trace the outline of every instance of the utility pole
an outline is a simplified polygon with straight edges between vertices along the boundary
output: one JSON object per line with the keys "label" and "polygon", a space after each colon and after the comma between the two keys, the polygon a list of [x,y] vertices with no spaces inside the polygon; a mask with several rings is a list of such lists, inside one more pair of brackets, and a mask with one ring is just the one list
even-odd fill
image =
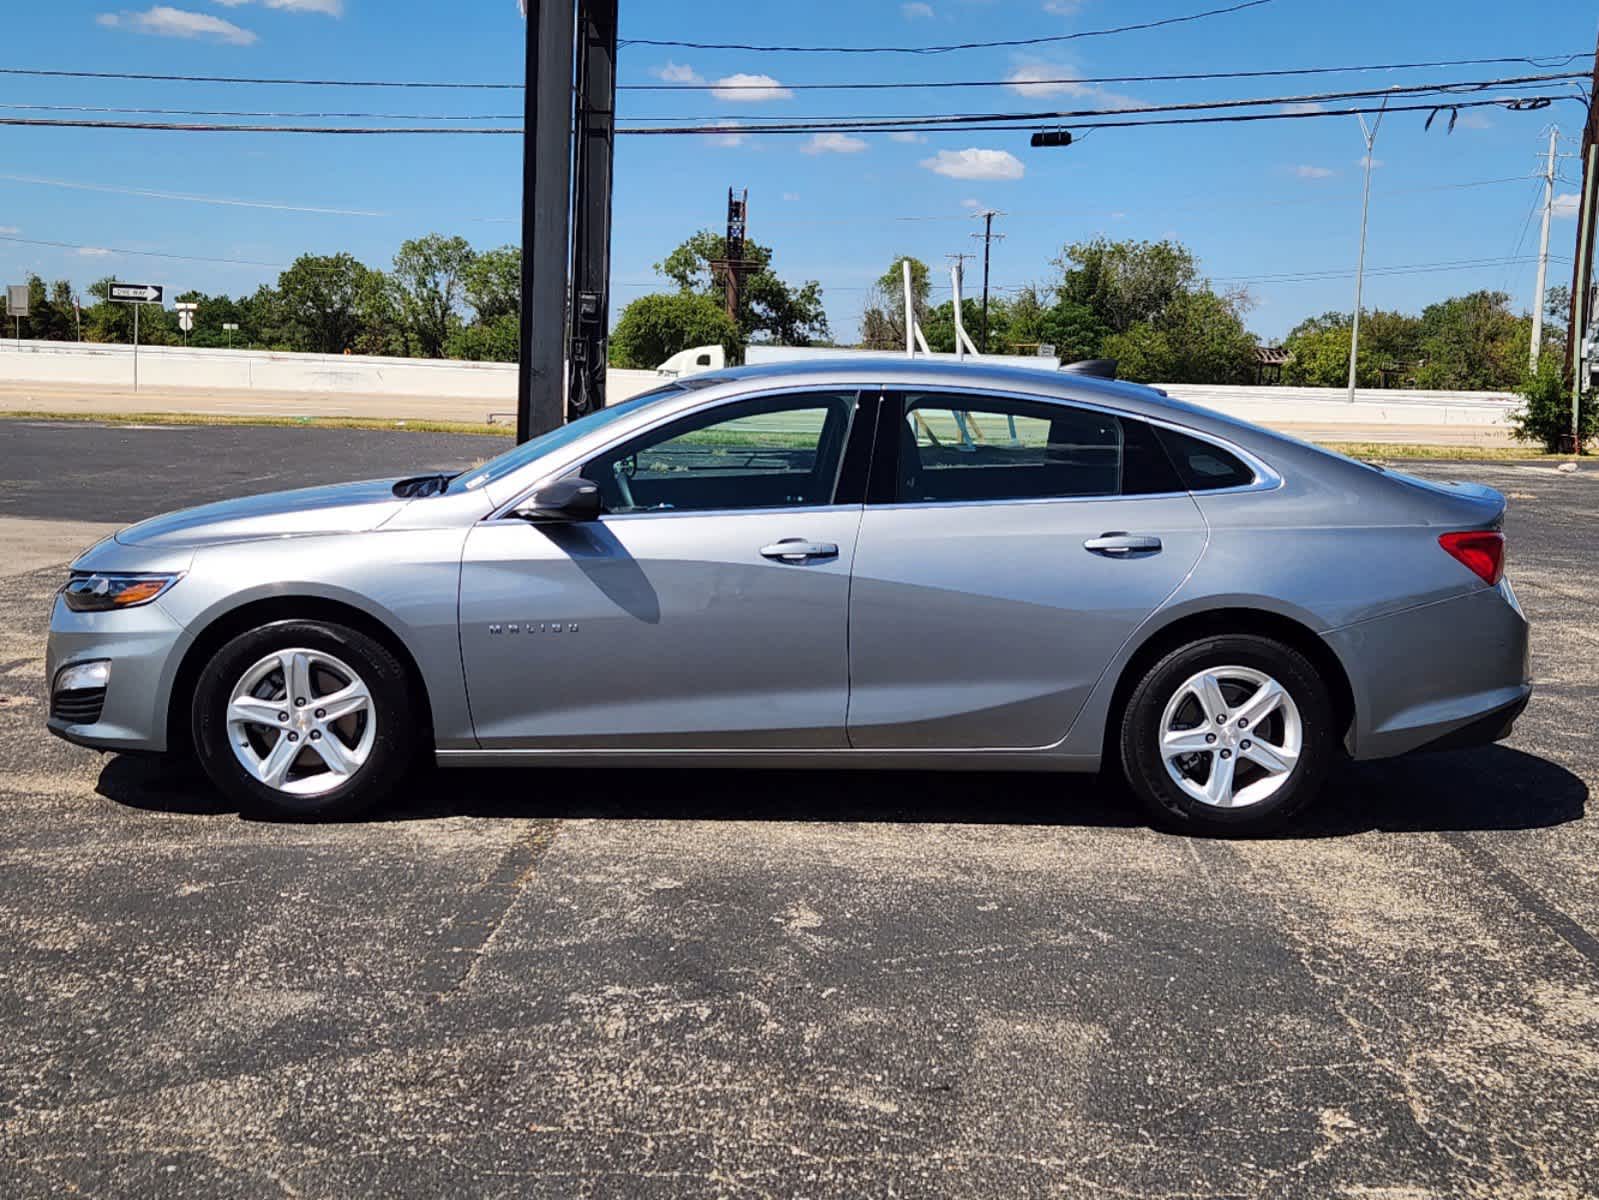
{"label": "utility pole", "polygon": [[1579,417],[1584,374],[1582,350],[1590,315],[1588,307],[1593,270],[1594,215],[1599,193],[1599,116],[1599,44],[1596,44],[1593,81],[1589,94],[1590,103],[1583,131],[1580,151],[1583,171],[1580,193],[1580,221],[1572,287],[1570,331],[1568,335],[1568,350],[1572,379],[1571,425],[1564,449],[1576,454],[1582,450]]}
{"label": "utility pole", "polygon": [[983,354],[988,354],[990,256],[991,245],[994,240],[1003,240],[1005,235],[993,233],[993,218],[1006,214],[989,208],[975,215],[984,221],[984,232],[980,234],[973,233],[972,237],[982,239],[984,244],[983,253],[982,326],[980,333],[980,346]]}
{"label": "utility pole", "polygon": [[567,390],[569,415],[574,419],[604,407],[609,327],[609,286],[612,213],[618,0],[579,0],[577,18],[576,113],[573,156],[572,249],[570,312],[571,332]]}
{"label": "utility pole", "polygon": [[1364,189],[1351,338],[1351,345],[1348,380],[1348,400],[1352,403],[1356,400],[1358,348],[1362,305],[1364,266],[1366,253],[1372,173],[1374,168],[1374,146],[1387,103],[1386,96],[1382,108],[1377,115],[1372,126],[1368,128],[1362,115],[1358,115],[1366,148]]}
{"label": "utility pole", "polygon": [[571,195],[571,150],[575,32],[574,0],[521,0],[526,19],[523,166],[521,295],[517,422],[518,443],[560,427],[564,417],[567,281]]}
{"label": "utility pole", "polygon": [[1557,145],[1559,133],[1558,126],[1550,124],[1548,154],[1545,176],[1545,191],[1539,264],[1536,281],[1530,356],[1531,367],[1536,371],[1541,350],[1549,252],[1549,244],[1556,172]]}
{"label": "utility pole", "polygon": [[725,309],[729,318],[736,327],[740,325],[742,279],[757,268],[758,263],[745,257],[747,238],[748,204],[748,188],[737,194],[729,187],[723,257],[709,261],[714,276],[719,274],[723,280]]}

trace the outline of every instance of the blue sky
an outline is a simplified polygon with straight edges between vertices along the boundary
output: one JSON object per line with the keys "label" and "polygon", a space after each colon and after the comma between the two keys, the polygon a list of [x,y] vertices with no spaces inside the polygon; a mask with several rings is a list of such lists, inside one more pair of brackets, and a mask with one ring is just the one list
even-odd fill
{"label": "blue sky", "polygon": [[[931,134],[917,142],[872,135],[814,144],[808,137],[619,138],[613,278],[618,305],[654,286],[651,266],[693,229],[720,225],[728,186],[749,187],[752,236],[774,247],[781,275],[821,280],[836,334],[853,337],[866,286],[899,254],[913,253],[944,270],[946,252],[975,250],[976,207],[1002,209],[992,277],[998,287],[1048,280],[1061,245],[1096,235],[1184,240],[1218,281],[1249,282],[1256,331],[1277,338],[1304,315],[1351,306],[1363,147],[1354,117],[1242,125],[1096,132],[1068,150],[1031,150],[1022,132]],[[402,239],[429,231],[459,232],[481,248],[516,240],[520,152],[517,138],[344,138],[0,128],[0,236],[93,247],[87,251],[0,241],[0,283],[31,270],[83,286],[104,275],[209,291],[249,292],[300,253],[345,250],[385,267]],[[623,47],[622,83],[769,76],[772,94],[622,93],[623,118],[754,117],[1116,107],[1469,77],[1465,67],[1375,76],[950,91],[788,92],[782,84],[867,80],[1061,78],[1592,51],[1595,29],[1589,6],[1554,0],[1508,5],[1481,0],[1280,0],[1194,24],[1022,51],[994,49],[929,56],[809,55]],[[521,78],[521,21],[513,0],[174,0],[168,5],[60,2],[10,8],[0,66],[169,73],[497,81]],[[1550,120],[1575,135],[1582,109],[1568,101],[1544,112],[1467,117],[1451,136],[1414,113],[1388,117],[1377,145],[1369,264],[1384,269],[1530,255],[1537,245],[1535,172]],[[927,44],[1042,36],[1199,11],[1218,0],[809,0],[805,4],[670,0],[622,0],[623,37],[759,43]],[[518,93],[321,89],[0,77],[0,104],[498,116],[519,113]],[[1527,305],[1535,269],[1525,264],[1375,275],[1366,282],[1369,306],[1411,308],[1475,287],[1503,287]],[[1554,225],[1554,252],[1569,259],[1576,221],[1564,214]],[[1343,271],[1343,276],[1296,282],[1259,281],[1265,275]],[[101,253],[105,248],[152,251],[234,263]],[[1551,280],[1569,280],[1569,262],[1558,262]],[[0,107],[13,115],[61,115]]]}

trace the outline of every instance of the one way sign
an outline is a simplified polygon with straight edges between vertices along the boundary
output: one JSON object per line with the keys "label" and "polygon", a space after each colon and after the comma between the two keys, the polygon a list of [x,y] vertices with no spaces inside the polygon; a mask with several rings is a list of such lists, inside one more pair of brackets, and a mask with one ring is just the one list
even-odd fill
{"label": "one way sign", "polygon": [[108,298],[113,301],[129,303],[161,303],[164,295],[163,287],[157,285],[122,283],[110,283],[108,291]]}

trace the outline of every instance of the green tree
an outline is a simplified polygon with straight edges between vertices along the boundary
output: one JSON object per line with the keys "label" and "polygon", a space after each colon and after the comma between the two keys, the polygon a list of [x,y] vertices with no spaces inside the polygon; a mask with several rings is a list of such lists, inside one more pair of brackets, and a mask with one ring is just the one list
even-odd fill
{"label": "green tree", "polygon": [[1514,388],[1522,382],[1530,355],[1530,317],[1512,314],[1507,294],[1494,291],[1480,291],[1428,306],[1421,316],[1419,348],[1424,361],[1417,373],[1417,385],[1426,389],[1493,390]]}
{"label": "green tree", "polygon": [[431,234],[403,242],[395,257],[392,275],[406,329],[419,355],[431,358],[443,357],[451,336],[460,323],[460,307],[465,297],[466,279],[476,255],[464,238]]}
{"label": "green tree", "polygon": [[452,334],[448,347],[448,356],[455,359],[514,363],[520,360],[520,318],[516,313],[501,315],[488,322],[478,321],[458,329]]}
{"label": "green tree", "polygon": [[[795,287],[782,280],[772,268],[773,250],[753,241],[745,241],[744,259],[756,265],[742,279],[739,296],[738,325],[742,339],[804,346],[831,336],[819,282],[811,280]],[[725,288],[712,262],[726,258],[726,236],[702,229],[677,246],[662,262],[655,265],[655,270],[674,282],[681,291],[720,299]]]}
{"label": "green tree", "polygon": [[625,308],[610,337],[610,365],[623,368],[652,369],[679,351],[702,345],[720,344],[731,354],[739,347],[740,331],[720,304],[710,297],[690,291],[641,296]]}
{"label": "green tree", "polygon": [[338,354],[352,347],[359,331],[358,296],[370,270],[347,252],[331,255],[301,255],[280,275],[277,288],[278,304],[274,313],[280,336],[285,336],[294,349],[313,353]]}
{"label": "green tree", "polygon": [[1172,303],[1199,287],[1198,264],[1190,251],[1174,242],[1120,241],[1098,238],[1088,242],[1069,244],[1054,262],[1062,274],[1056,288],[1058,299],[1089,308],[1112,333],[1124,333],[1139,323],[1157,323]]}
{"label": "green tree", "polygon": [[865,347],[877,349],[903,349],[906,344],[906,326],[903,271],[903,262],[910,261],[912,281],[912,309],[917,321],[926,333],[931,285],[928,265],[915,257],[901,255],[894,258],[889,268],[875,281],[868,293],[861,323],[862,340]]}
{"label": "green tree", "polygon": [[465,298],[480,324],[489,325],[506,316],[519,317],[521,302],[521,275],[522,257],[519,247],[509,245],[477,254],[469,262],[464,273]]}

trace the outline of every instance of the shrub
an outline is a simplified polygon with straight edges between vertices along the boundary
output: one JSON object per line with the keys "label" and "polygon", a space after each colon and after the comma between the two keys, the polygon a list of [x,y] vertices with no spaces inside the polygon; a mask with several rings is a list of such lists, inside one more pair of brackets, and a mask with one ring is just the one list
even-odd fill
{"label": "shrub", "polygon": [[[1558,450],[1562,438],[1571,431],[1571,388],[1567,385],[1563,365],[1556,355],[1545,353],[1540,359],[1536,368],[1528,372],[1518,391],[1525,401],[1525,407],[1511,415],[1515,437],[1520,440],[1539,443],[1550,453]],[[1591,391],[1582,398],[1579,410],[1579,433],[1584,444],[1599,431],[1599,413],[1596,409],[1595,394]]]}

